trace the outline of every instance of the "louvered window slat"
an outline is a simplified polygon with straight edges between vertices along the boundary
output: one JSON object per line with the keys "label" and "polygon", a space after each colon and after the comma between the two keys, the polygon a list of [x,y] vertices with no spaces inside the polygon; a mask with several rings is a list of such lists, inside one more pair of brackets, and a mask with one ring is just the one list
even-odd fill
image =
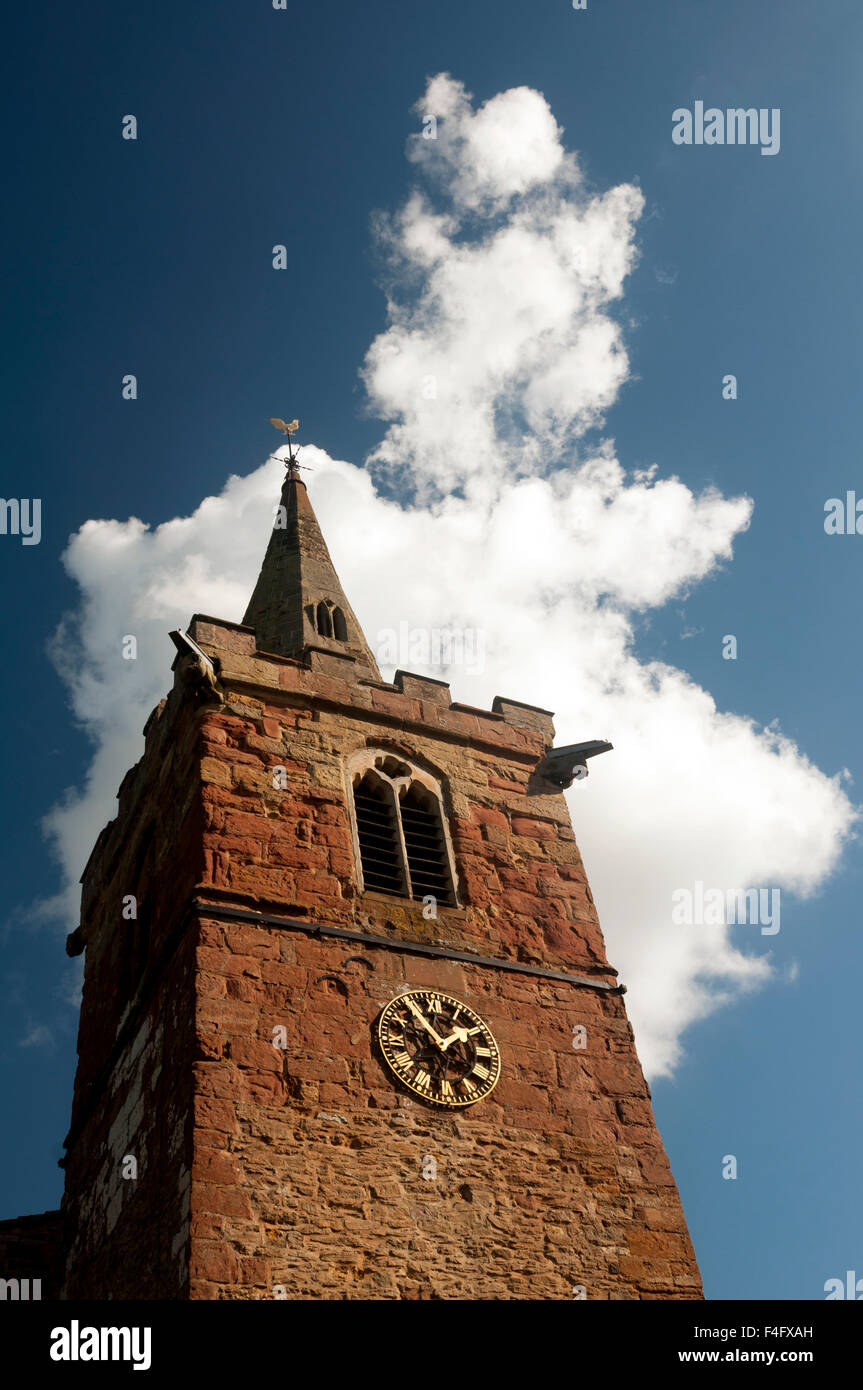
{"label": "louvered window slat", "polygon": [[400,810],[414,898],[432,895],[442,904],[452,903],[452,890],[439,813],[436,806],[432,808],[421,805],[411,787],[401,802]]}
{"label": "louvered window slat", "polygon": [[[365,888],[420,900],[431,895],[442,905],[453,905],[455,898],[451,870],[439,805],[434,796],[418,783],[412,783],[398,798],[385,777],[370,769],[353,789],[358,843]],[[408,888],[406,872],[411,880]]]}
{"label": "louvered window slat", "polygon": [[364,881],[366,886],[382,892],[398,895],[405,893],[393,806],[384,797],[361,785],[354,794],[358,836]]}

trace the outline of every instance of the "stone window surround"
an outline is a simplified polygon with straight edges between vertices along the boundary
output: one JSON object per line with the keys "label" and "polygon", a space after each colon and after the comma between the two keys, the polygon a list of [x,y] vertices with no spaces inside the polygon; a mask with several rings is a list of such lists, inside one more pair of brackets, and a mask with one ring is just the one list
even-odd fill
{"label": "stone window surround", "polygon": [[348,639],[348,632],[346,620],[342,609],[333,601],[327,598],[321,598],[313,607],[313,624],[318,635],[333,640],[345,643]]}
{"label": "stone window surround", "polygon": [[[376,746],[361,749],[348,758],[345,767],[345,777],[355,865],[358,885],[361,893],[366,893],[359,840],[356,809],[354,799],[354,786],[371,770],[389,790],[395,812],[395,825],[405,882],[410,887],[409,866],[400,813],[398,811],[400,791],[418,783],[436,801],[452,897],[452,904],[440,904],[445,908],[461,909],[453,846],[440,783],[436,777],[403,753],[389,748]],[[414,898],[406,891],[402,896],[408,901],[422,902],[422,898]]]}

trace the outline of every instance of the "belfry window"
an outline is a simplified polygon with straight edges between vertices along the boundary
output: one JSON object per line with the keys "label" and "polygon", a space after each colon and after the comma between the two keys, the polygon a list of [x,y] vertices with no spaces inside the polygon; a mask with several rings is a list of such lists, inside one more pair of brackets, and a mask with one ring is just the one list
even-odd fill
{"label": "belfry window", "polygon": [[406,852],[414,897],[420,897],[431,893],[440,902],[450,902],[450,881],[446,850],[443,838],[439,803],[433,795],[418,784],[412,784],[400,798],[400,812]]}
{"label": "belfry window", "polygon": [[317,630],[320,635],[327,637],[333,637],[333,627],[329,607],[323,600],[317,606]]}
{"label": "belfry window", "polygon": [[342,609],[327,600],[321,600],[317,605],[315,611],[315,625],[318,635],[346,642],[348,637],[347,624]]}
{"label": "belfry window", "polygon": [[354,789],[354,804],[364,882],[367,888],[400,895],[406,892],[398,840],[395,806],[391,788],[370,771]]}
{"label": "belfry window", "polygon": [[439,905],[457,905],[453,858],[439,784],[427,773],[395,755],[368,750],[352,759],[348,769],[358,867],[363,888],[421,901],[431,896]]}

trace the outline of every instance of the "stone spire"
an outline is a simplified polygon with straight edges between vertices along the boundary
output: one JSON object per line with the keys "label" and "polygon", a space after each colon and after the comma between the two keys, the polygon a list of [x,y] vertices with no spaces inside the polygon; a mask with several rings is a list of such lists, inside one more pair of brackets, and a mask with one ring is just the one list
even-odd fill
{"label": "stone spire", "polygon": [[291,461],[285,478],[280,505],[259,577],[242,622],[255,628],[257,650],[300,659],[308,646],[354,657],[356,673],[380,681],[379,669],[340,583],[295,461]]}

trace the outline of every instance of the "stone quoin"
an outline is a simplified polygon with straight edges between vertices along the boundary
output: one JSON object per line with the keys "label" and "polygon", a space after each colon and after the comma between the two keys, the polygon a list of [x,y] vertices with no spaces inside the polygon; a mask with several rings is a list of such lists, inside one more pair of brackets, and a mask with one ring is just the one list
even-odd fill
{"label": "stone quoin", "polygon": [[[386,683],[339,582],[302,480],[290,464],[260,575],[242,624],[199,614],[175,639],[174,685],[146,722],[144,753],[119,788],[117,815],[100,833],[83,875],[80,925],[66,943],[71,955],[87,952],[62,1211],[0,1224],[0,1275],[42,1277],[42,1299],[700,1299],[697,1265],[562,791],[537,772],[555,736],[549,712],[500,696],[489,711],[453,701],[446,683],[402,670]],[[499,1078],[474,1104],[471,1079],[499,1064]],[[389,1043],[384,1056],[377,1030],[385,1009]],[[578,805],[590,816],[589,782]],[[136,916],[122,913],[133,894]]]}

